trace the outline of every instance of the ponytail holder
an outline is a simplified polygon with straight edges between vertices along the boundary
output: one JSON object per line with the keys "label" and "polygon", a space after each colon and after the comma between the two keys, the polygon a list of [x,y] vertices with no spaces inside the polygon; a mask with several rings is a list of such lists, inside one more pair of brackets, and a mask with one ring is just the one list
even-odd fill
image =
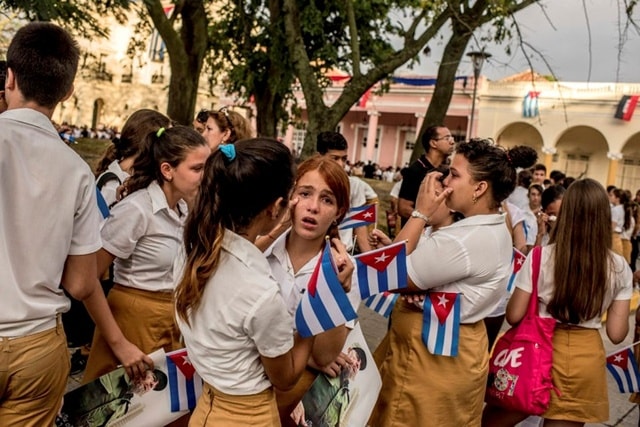
{"label": "ponytail holder", "polygon": [[164,133],[165,129],[166,128],[162,127],[157,131],[156,135],[158,138]]}
{"label": "ponytail holder", "polygon": [[235,147],[233,144],[224,144],[219,146],[219,150],[220,150],[227,160],[227,164],[228,163],[234,160],[236,156],[236,152]]}
{"label": "ponytail holder", "polygon": [[506,154],[507,160],[510,165],[512,165],[512,160],[508,152],[504,153]]}

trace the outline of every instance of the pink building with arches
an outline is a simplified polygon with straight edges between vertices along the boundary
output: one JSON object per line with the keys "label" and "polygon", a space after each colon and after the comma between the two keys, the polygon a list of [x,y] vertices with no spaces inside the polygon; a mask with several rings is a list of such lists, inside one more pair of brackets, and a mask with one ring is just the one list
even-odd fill
{"label": "pink building with arches", "polygon": [[[545,163],[548,171],[557,169],[572,177],[590,177],[606,185],[611,184],[634,191],[640,187],[640,110],[625,120],[614,117],[623,97],[640,94],[640,83],[609,83],[551,82],[528,71],[500,81],[489,81],[481,77],[478,81],[474,120],[471,124],[473,77],[456,80],[453,96],[443,124],[450,129],[456,140],[464,140],[469,135],[492,138],[499,144],[507,147],[518,144],[531,146],[538,151],[540,163]],[[350,141],[349,161],[372,161],[383,167],[404,165],[409,159],[428,106],[433,94],[434,86],[417,86],[393,82],[388,93],[380,95],[371,94],[365,105],[353,107],[340,123],[338,129]],[[305,131],[290,126],[284,138],[285,143],[294,149],[301,147]],[[339,96],[342,88],[339,82],[325,90],[325,101],[328,105]],[[409,77],[410,79],[428,81],[431,77]],[[300,93],[299,100],[305,118],[304,101]]]}

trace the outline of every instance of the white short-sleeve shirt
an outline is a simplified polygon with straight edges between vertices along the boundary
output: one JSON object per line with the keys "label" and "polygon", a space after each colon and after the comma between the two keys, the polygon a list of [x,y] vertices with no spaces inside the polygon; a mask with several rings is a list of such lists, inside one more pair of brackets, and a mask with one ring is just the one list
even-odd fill
{"label": "white short-sleeve shirt", "polygon": [[[279,285],[281,294],[286,304],[288,313],[293,317],[302,298],[307,289],[308,284],[315,267],[322,252],[321,251],[296,272],[294,273],[293,268],[286,247],[286,239],[290,231],[279,236],[274,242],[265,252],[268,261],[273,275]],[[357,271],[355,269],[352,278],[350,292],[347,294],[353,308],[357,311],[361,300],[358,285]],[[350,321],[345,325],[350,328],[353,328],[355,321]],[[355,260],[352,260],[355,266]]]}
{"label": "white short-sleeve shirt", "polygon": [[402,185],[403,180],[399,180],[399,181],[395,183],[390,192],[390,197],[395,198],[399,198],[399,195],[400,189]]}
{"label": "white short-sleeve shirt", "polygon": [[[349,176],[350,190],[350,208],[355,207],[359,207],[365,205],[367,199],[366,194],[366,189],[365,185],[369,185],[357,177],[353,176]],[[339,230],[340,239],[346,247],[347,251],[351,251],[354,245],[353,228],[343,230]]]}
{"label": "white short-sleeve shirt", "polygon": [[98,181],[102,175],[107,172],[113,173],[118,177],[119,181],[114,179],[108,181],[104,184],[100,190],[102,195],[106,202],[108,206],[113,205],[117,200],[117,190],[120,185],[130,176],[126,171],[122,170],[118,161],[115,160],[111,163],[110,163],[106,171],[97,178]]}
{"label": "white short-sleeve shirt", "polygon": [[168,292],[174,290],[173,264],[183,240],[183,227],[187,214],[187,204],[181,200],[178,204],[181,215],[169,207],[164,193],[155,180],[146,188],[137,191],[117,203],[112,209],[101,230],[104,249],[116,257],[114,264],[114,282],[124,286],[150,291]]}
{"label": "white short-sleeve shirt", "polygon": [[[632,274],[629,266],[623,257],[615,253],[611,252],[613,263],[610,273],[610,285],[605,294],[603,305],[603,312],[607,309],[613,300],[630,300],[633,291]],[[556,244],[551,244],[542,248],[541,261],[538,283],[539,315],[545,317],[551,317],[547,311],[547,306],[553,295],[554,287],[554,270],[555,262],[554,255]],[[532,292],[532,258],[531,254],[526,260],[516,277],[515,286],[528,293]],[[601,316],[597,316],[582,323],[578,325],[585,328],[597,329],[601,328]]]}
{"label": "white short-sleeve shirt", "polygon": [[473,323],[483,319],[491,314],[503,296],[511,270],[512,246],[511,238],[506,226],[504,215],[498,214],[472,216],[440,229],[427,238],[421,241],[419,246],[409,255],[407,262],[408,274],[413,283],[421,289],[445,292],[462,292],[461,307],[461,323]]}
{"label": "white short-sleeve shirt", "polygon": [[524,228],[525,234],[526,244],[530,246],[534,246],[537,237],[538,229],[537,219],[535,214],[529,209],[524,210]]}
{"label": "white short-sleeve shirt", "polygon": [[97,206],[95,180],[89,167],[59,136],[48,117],[31,109],[13,109],[0,114],[0,216],[0,286],[2,296],[0,300],[0,337],[18,337],[40,332],[55,326],[56,314],[68,311],[69,301],[60,286],[65,262],[68,255],[84,255],[96,252],[101,246],[99,231],[100,215]]}
{"label": "white short-sleeve shirt", "polygon": [[624,207],[621,205],[616,205],[611,207],[612,222],[616,224],[615,225],[613,231],[617,233],[621,233],[624,225],[624,216],[625,218]]}
{"label": "white short-sleeve shirt", "polygon": [[520,186],[516,186],[513,192],[508,196],[507,201],[522,210],[526,210],[529,209],[529,205],[528,190],[524,187]]}
{"label": "white short-sleeve shirt", "polygon": [[260,355],[272,358],[283,355],[293,347],[293,335],[292,322],[264,254],[252,243],[230,231],[225,230],[218,268],[208,280],[198,309],[189,314],[190,326],[176,317],[192,362],[197,371],[206,382],[224,393],[235,395],[255,394],[269,388],[271,384],[260,361]]}

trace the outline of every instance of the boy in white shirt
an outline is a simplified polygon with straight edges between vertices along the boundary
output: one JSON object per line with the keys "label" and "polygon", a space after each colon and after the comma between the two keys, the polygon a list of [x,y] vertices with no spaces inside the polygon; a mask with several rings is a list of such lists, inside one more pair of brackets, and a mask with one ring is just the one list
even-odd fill
{"label": "boy in white shirt", "polygon": [[69,309],[69,302],[60,286],[76,299],[82,300],[98,326],[108,338],[111,348],[131,376],[145,371],[145,362],[152,366],[152,361],[124,337],[111,315],[97,277],[95,252],[100,248],[99,219],[94,178],[87,164],[61,140],[51,122],[51,117],[57,104],[71,96],[79,58],[79,49],[74,40],[61,28],[49,23],[30,23],[17,32],[7,51],[7,75],[4,93],[9,109],[0,116],[0,172],[0,234],[4,243],[0,247],[0,283],[2,294],[0,301],[0,364],[3,374],[0,378],[0,425],[53,425],[66,386],[69,364],[66,339],[59,315]]}

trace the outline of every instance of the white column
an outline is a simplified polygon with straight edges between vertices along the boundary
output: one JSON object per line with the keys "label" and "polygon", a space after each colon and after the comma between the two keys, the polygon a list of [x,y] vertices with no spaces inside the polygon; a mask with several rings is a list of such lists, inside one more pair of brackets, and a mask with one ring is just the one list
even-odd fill
{"label": "white column", "polygon": [[293,142],[294,126],[290,123],[287,127],[286,133],[285,134],[283,144],[291,150],[293,147]]}
{"label": "white column", "polygon": [[415,117],[417,118],[416,129],[416,141],[415,141],[417,144],[417,138],[423,125],[425,114],[421,113],[415,113]]}
{"label": "white column", "polygon": [[376,138],[377,134],[378,120],[380,113],[376,111],[369,111],[368,113],[369,117],[367,138],[366,155],[366,161],[373,161]]}

